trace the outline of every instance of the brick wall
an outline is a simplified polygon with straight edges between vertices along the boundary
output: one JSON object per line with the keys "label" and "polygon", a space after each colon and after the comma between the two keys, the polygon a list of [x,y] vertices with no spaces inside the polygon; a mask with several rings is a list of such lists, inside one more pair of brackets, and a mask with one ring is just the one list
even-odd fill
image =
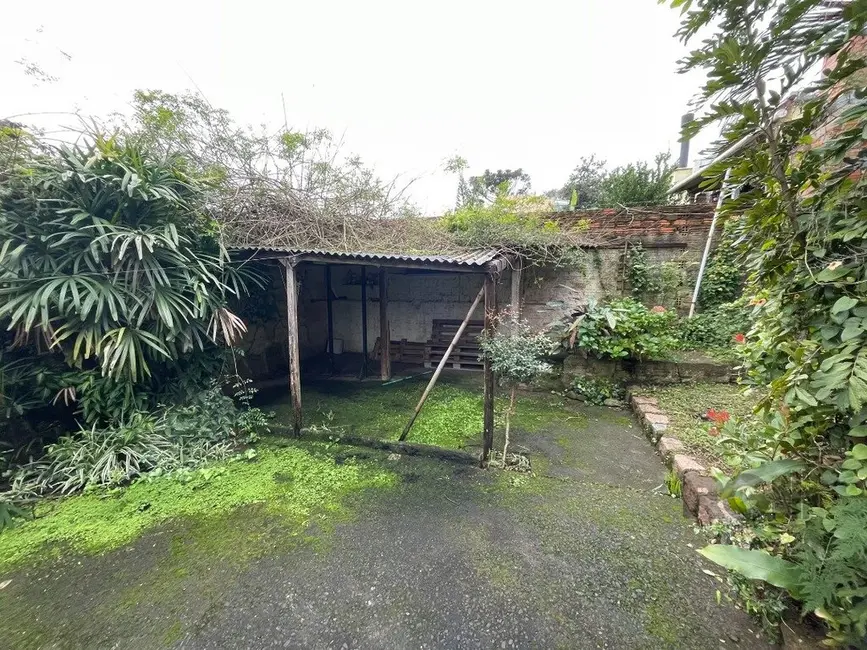
{"label": "brick wall", "polygon": [[596,209],[556,214],[556,219],[563,227],[574,227],[584,220],[589,221],[588,238],[595,247],[604,248],[622,247],[625,241],[640,242],[646,248],[675,247],[700,250],[704,245],[716,206],[708,204],[678,205]]}

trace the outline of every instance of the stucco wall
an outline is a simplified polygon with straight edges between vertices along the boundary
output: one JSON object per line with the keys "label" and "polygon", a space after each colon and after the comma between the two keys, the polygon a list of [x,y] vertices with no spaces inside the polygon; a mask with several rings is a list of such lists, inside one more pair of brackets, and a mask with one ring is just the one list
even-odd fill
{"label": "stucco wall", "polygon": [[[533,328],[541,329],[570,316],[578,310],[585,308],[593,300],[600,302],[629,294],[628,282],[624,275],[624,247],[591,249],[587,251],[585,263],[579,268],[531,267],[525,271],[523,297],[524,302],[523,315]],[[701,250],[667,246],[659,248],[647,247],[645,251],[648,266],[660,266],[667,262],[683,271],[681,286],[669,288],[665,293],[647,297],[648,301],[661,304],[674,309],[684,309],[688,307],[690,295],[700,260]]]}

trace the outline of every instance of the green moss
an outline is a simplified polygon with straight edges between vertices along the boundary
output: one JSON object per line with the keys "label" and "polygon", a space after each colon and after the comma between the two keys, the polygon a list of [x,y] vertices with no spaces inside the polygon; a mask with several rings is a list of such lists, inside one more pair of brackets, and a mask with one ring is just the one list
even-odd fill
{"label": "green moss", "polygon": [[133,540],[146,530],[166,521],[183,518],[215,520],[245,505],[261,503],[269,514],[282,518],[288,524],[306,523],[315,511],[335,512],[340,509],[340,498],[347,493],[367,487],[392,485],[395,480],[394,474],[373,465],[350,461],[338,466],[325,452],[325,446],[309,443],[302,447],[264,448],[253,462],[239,461],[216,465],[223,470],[206,481],[201,478],[186,483],[167,477],[139,482],[123,490],[94,492],[37,506],[36,519],[0,534],[0,570],[7,570],[19,564],[57,556],[65,551],[92,554],[119,547]]}
{"label": "green moss", "polygon": [[659,386],[640,387],[639,394],[655,397],[658,401],[660,408],[670,417],[670,434],[679,439],[695,454],[701,457],[710,464],[722,467],[726,466],[714,437],[708,434],[709,424],[699,417],[709,409],[728,411],[732,417],[742,418],[751,416],[756,400],[755,396],[745,395],[741,387],[730,384],[717,384],[698,383],[663,387]]}
{"label": "green moss", "polygon": [[679,631],[675,622],[676,612],[670,611],[662,604],[658,602],[652,602],[645,609],[645,616],[647,620],[646,629],[649,634],[671,645],[676,646],[679,640]]}
{"label": "green moss", "polygon": [[[336,432],[343,431],[376,438],[396,439],[402,431],[415,407],[429,377],[422,377],[388,385],[356,382],[310,382],[305,388],[305,403],[307,407],[307,426],[327,428]],[[408,441],[457,449],[479,440],[483,426],[483,392],[479,377],[474,375],[461,377],[442,377],[430,395],[409,436]],[[563,400],[555,395],[540,393],[519,395],[513,426],[531,432],[564,418]],[[268,405],[275,411],[279,423],[286,424],[291,421],[291,405],[283,395]],[[503,389],[498,389],[495,405],[497,425],[502,426],[507,397]],[[582,416],[572,413],[565,415],[580,423]]]}
{"label": "green moss", "polygon": [[181,621],[176,621],[166,632],[163,637],[163,642],[165,646],[171,646],[182,637],[182,633],[183,627]]}

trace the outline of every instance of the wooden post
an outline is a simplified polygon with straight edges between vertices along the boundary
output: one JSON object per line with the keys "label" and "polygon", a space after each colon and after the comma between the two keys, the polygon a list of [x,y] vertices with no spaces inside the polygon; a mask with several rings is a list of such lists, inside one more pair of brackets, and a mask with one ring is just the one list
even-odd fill
{"label": "wooden post", "polygon": [[511,311],[516,321],[520,321],[522,306],[522,263],[520,258],[516,260],[515,265],[512,269],[511,274]]}
{"label": "wooden post", "polygon": [[401,435],[398,441],[404,441],[413,425],[423,406],[445,366],[450,355],[461,337],[478,305],[485,293],[484,286],[479,292],[449,345],[443,357],[440,361],[434,373],[420,399],[416,407],[414,412]]}
{"label": "wooden post", "polygon": [[327,351],[329,358],[329,371],[332,376],[334,373],[334,344],[333,321],[333,307],[332,303],[333,295],[331,269],[330,265],[325,265],[326,294],[327,314]]}
{"label": "wooden post", "polygon": [[293,407],[293,432],[296,437],[300,436],[302,424],[301,385],[300,376],[300,361],[298,327],[298,313],[295,262],[291,259],[283,259],[285,274],[287,313],[288,350],[289,354],[289,386]]}
{"label": "wooden post", "polygon": [[[489,359],[485,358],[484,363],[484,420],[482,456],[480,460],[482,467],[486,466],[489,459],[490,452],[493,446],[494,422],[494,392],[495,384],[493,371]],[[484,324],[484,330],[486,337],[494,334],[494,320],[497,308],[496,285],[493,275],[489,274],[485,276],[484,291],[485,307]]]}
{"label": "wooden post", "polygon": [[388,320],[388,270],[384,267],[380,267],[379,272],[379,281],[380,303],[379,307],[380,315],[380,352],[381,356],[380,371],[381,379],[384,381],[391,379],[390,338],[390,330]]}
{"label": "wooden post", "polygon": [[361,308],[362,330],[362,347],[363,357],[360,377],[363,379],[367,376],[368,364],[368,330],[367,307],[367,279],[366,266],[361,266]]}

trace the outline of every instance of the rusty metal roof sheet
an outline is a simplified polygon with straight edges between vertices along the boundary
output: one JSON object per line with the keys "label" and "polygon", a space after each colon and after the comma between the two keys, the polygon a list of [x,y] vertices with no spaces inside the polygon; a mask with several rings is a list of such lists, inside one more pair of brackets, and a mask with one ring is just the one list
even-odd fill
{"label": "rusty metal roof sheet", "polygon": [[424,263],[473,267],[485,265],[501,256],[500,250],[492,249],[478,250],[460,253],[438,254],[389,253],[369,252],[351,252],[328,250],[306,249],[293,249],[263,246],[261,247],[241,247],[230,250],[241,252],[267,252],[284,253],[288,255],[307,256],[321,256],[325,258],[376,262],[381,261]]}

